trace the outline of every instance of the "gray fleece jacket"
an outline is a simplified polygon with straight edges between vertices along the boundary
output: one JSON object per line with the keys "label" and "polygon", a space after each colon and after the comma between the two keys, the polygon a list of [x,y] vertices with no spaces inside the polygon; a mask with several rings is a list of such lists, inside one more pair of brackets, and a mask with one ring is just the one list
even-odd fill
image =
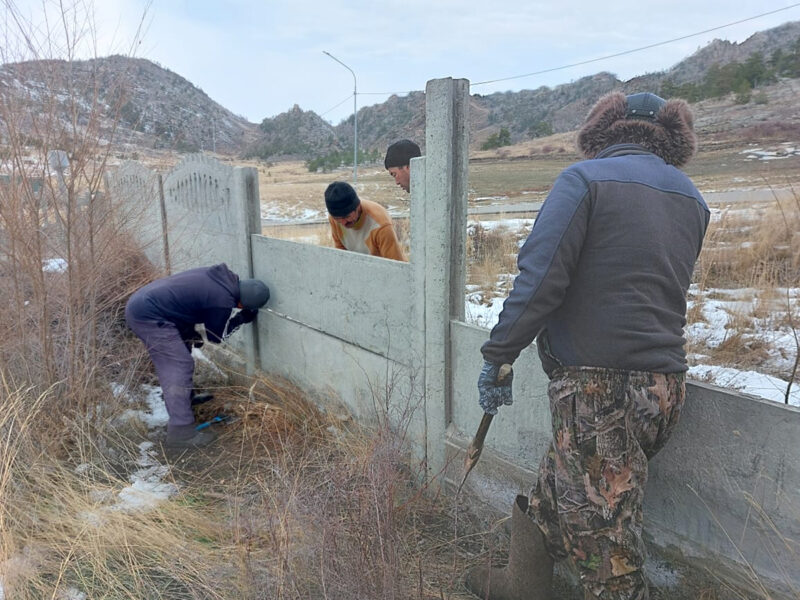
{"label": "gray fleece jacket", "polygon": [[544,370],[550,375],[559,366],[590,366],[665,373],[686,371],[683,331],[686,311],[686,295],[710,216],[701,194],[682,172],[637,144],[616,144],[599,153],[596,158],[571,165],[559,175],[536,220],[532,232],[518,254],[519,274],[489,339],[481,348],[485,360],[498,364],[512,363],[535,336]]}

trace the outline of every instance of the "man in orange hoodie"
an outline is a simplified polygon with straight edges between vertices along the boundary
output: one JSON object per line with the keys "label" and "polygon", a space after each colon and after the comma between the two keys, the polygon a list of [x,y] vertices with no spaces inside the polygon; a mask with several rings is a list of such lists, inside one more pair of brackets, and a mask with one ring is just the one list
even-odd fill
{"label": "man in orange hoodie", "polygon": [[325,192],[325,201],[329,216],[332,237],[336,248],[401,261],[407,260],[397,238],[390,216],[385,208],[373,201],[359,199],[354,188],[345,182],[338,181],[330,184]]}

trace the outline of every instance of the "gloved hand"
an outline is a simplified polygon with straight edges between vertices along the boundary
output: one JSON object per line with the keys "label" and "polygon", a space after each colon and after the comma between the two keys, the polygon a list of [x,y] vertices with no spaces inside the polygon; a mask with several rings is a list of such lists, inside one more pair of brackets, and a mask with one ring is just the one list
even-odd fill
{"label": "gloved hand", "polygon": [[479,402],[484,412],[493,415],[497,415],[497,409],[502,405],[509,405],[513,404],[512,393],[513,370],[510,369],[510,365],[507,366],[508,371],[504,367],[502,375],[500,372],[501,368],[507,365],[498,365],[485,361],[478,380]]}
{"label": "gloved hand", "polygon": [[256,319],[258,312],[257,310],[247,309],[243,309],[238,313],[241,317],[243,323],[245,324],[250,323]]}
{"label": "gloved hand", "polygon": [[228,321],[226,338],[239,328],[243,324],[254,322],[259,311],[250,309],[242,309]]}
{"label": "gloved hand", "polygon": [[184,343],[188,351],[191,352],[193,347],[196,348],[200,348],[204,345],[204,341],[200,333],[196,329],[192,329],[187,336],[183,338]]}

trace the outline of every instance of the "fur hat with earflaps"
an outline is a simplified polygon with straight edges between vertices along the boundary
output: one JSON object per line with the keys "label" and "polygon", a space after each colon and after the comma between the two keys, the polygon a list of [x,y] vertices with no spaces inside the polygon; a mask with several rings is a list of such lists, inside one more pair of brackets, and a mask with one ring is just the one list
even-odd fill
{"label": "fur hat with earflaps", "polygon": [[687,163],[695,152],[697,142],[693,127],[692,111],[684,100],[675,99],[666,101],[652,93],[640,93],[626,96],[620,92],[612,92],[600,98],[591,110],[578,135],[578,147],[586,158],[593,158],[608,146],[627,143],[638,144],[662,158],[666,163],[679,167]]}

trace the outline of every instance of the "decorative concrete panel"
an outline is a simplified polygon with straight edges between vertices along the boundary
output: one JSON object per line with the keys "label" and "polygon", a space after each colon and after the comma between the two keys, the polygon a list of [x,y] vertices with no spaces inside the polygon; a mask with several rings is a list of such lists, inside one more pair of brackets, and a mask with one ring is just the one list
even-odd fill
{"label": "decorative concrete panel", "polygon": [[234,168],[223,164],[212,158],[197,154],[185,157],[164,179],[164,199],[167,218],[169,246],[173,273],[190,268],[224,262],[243,277],[249,277],[249,259],[246,248],[240,241],[248,235],[244,200],[234,194]]}
{"label": "decorative concrete panel", "polygon": [[107,192],[115,208],[115,217],[126,230],[136,232],[136,236],[148,259],[154,264],[162,268],[166,267],[166,242],[158,180],[158,175],[138,162],[126,161],[106,177]]}

